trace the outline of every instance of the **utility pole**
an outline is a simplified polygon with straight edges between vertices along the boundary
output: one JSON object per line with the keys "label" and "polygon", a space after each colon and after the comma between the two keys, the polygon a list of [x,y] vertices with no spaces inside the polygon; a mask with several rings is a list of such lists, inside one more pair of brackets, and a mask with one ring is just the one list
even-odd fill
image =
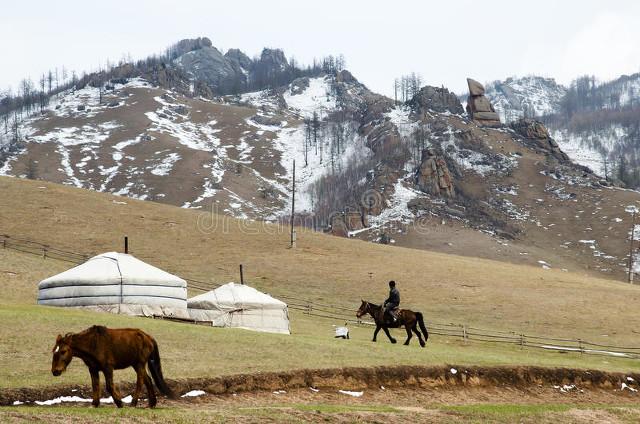
{"label": "utility pole", "polygon": [[296,248],[296,239],[294,227],[295,207],[295,160],[293,160],[292,186],[292,196],[291,219],[291,233],[290,248]]}
{"label": "utility pole", "polygon": [[632,213],[632,223],[631,228],[630,245],[628,265],[628,282],[633,285],[633,251],[635,232],[635,220],[636,210],[634,209]]}

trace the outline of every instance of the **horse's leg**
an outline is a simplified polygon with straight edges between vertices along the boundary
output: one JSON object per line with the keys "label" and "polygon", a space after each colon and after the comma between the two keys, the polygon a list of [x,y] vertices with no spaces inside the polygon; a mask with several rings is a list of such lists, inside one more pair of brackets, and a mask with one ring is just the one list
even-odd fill
{"label": "horse's leg", "polygon": [[425,342],[422,338],[421,333],[418,329],[417,326],[417,320],[416,323],[414,323],[412,330],[417,335],[421,347],[425,347]]}
{"label": "horse's leg", "polygon": [[407,338],[404,344],[405,345],[409,345],[412,337],[412,332],[411,327],[409,324],[405,324],[405,329],[407,334]]}
{"label": "horse's leg", "polygon": [[378,332],[380,331],[381,327],[381,326],[377,324],[374,333],[372,341],[375,342],[376,342]]}
{"label": "horse's leg", "polygon": [[92,391],[92,405],[97,408],[100,404],[100,391],[99,376],[99,372],[97,368],[89,368],[90,373],[91,377]]}
{"label": "horse's leg", "polygon": [[144,382],[147,389],[149,406],[150,408],[154,408],[157,404],[157,400],[155,392],[152,381],[147,372],[145,368],[142,369],[143,374]]}
{"label": "horse's leg", "polygon": [[115,404],[118,408],[122,408],[123,405],[121,399],[120,395],[118,391],[113,382],[113,370],[110,368],[105,368],[103,371],[105,377],[107,389],[111,395]]}
{"label": "horse's leg", "polygon": [[145,365],[140,366],[139,364],[135,368],[137,378],[135,391],[132,399],[131,406],[136,407],[138,402],[144,381]]}
{"label": "horse's leg", "polygon": [[383,330],[389,339],[392,344],[395,344],[397,341],[391,335],[387,327],[383,327],[382,326]]}

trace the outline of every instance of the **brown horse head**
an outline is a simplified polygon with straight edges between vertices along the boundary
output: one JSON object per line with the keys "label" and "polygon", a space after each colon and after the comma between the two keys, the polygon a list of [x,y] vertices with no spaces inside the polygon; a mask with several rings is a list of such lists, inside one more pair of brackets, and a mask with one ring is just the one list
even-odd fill
{"label": "brown horse head", "polygon": [[58,335],[56,339],[56,344],[52,350],[53,356],[52,363],[52,367],[51,371],[54,376],[58,376],[62,374],[66,369],[68,365],[71,361],[73,357],[72,350],[70,343],[70,333],[64,336]]}
{"label": "brown horse head", "polygon": [[370,305],[367,301],[363,300],[360,301],[362,302],[356,314],[356,318],[360,318],[370,312]]}

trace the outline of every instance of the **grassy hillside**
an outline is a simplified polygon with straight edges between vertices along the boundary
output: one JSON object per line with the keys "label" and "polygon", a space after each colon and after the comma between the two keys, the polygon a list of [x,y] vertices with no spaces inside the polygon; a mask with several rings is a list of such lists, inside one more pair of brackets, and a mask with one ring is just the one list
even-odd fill
{"label": "grassy hillside", "polygon": [[[11,287],[0,301],[0,322],[4,323],[0,330],[0,387],[20,387],[59,384],[86,384],[88,380],[86,367],[77,359],[62,377],[54,378],[50,373],[51,350],[57,334],[81,330],[91,325],[100,324],[115,327],[139,327],[152,334],[159,341],[165,374],[169,378],[203,377],[219,375],[308,368],[400,364],[418,364],[422,365],[451,363],[472,365],[519,364],[597,368],[611,370],[635,370],[640,369],[635,361],[575,354],[563,354],[481,343],[469,343],[433,336],[426,349],[419,348],[415,340],[410,347],[389,344],[383,337],[376,345],[370,342],[371,328],[352,328],[352,339],[348,341],[332,339],[332,320],[314,319],[295,311],[291,314],[292,336],[265,334],[241,330],[220,329],[158,320],[35,305],[36,282],[45,276],[67,268],[67,264],[7,250],[0,250],[0,260],[3,265],[2,281]],[[128,370],[117,373],[121,379],[130,380],[134,374]]]}
{"label": "grassy hillside", "polygon": [[[148,262],[184,276],[219,284],[236,278],[238,263],[244,263],[248,282],[260,289],[357,308],[360,298],[383,299],[388,278],[399,282],[404,306],[422,310],[429,321],[466,323],[485,328],[572,337],[633,346],[640,319],[632,312],[640,297],[637,287],[575,274],[373,244],[300,231],[297,250],[288,249],[287,230],[157,204],[130,200],[41,182],[0,177],[0,233],[41,241],[76,251],[97,253],[120,248],[123,234],[130,236],[132,253]],[[0,302],[0,386],[21,386],[88,381],[83,365],[73,365],[69,373],[59,380],[49,376],[50,350],[56,334],[80,330],[92,324],[141,327],[158,338],[168,378],[206,376],[232,373],[312,367],[388,364],[528,364],[587,367],[615,370],[637,370],[637,362],[605,357],[544,352],[497,345],[459,342],[434,336],[427,349],[390,345],[384,340],[375,345],[369,342],[371,329],[354,328],[352,341],[340,341],[332,339],[332,320],[314,319],[292,312],[292,336],[267,335],[239,330],[224,330],[162,321],[35,306],[36,285],[41,279],[72,266],[65,263],[0,248],[0,282],[6,287]],[[202,227],[205,219],[212,219],[218,228]]]}

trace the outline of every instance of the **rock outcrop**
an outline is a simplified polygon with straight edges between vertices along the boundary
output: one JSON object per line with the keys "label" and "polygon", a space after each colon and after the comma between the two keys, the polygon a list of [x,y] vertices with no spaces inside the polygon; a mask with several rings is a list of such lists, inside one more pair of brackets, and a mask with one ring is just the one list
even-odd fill
{"label": "rock outcrop", "polygon": [[416,111],[422,113],[430,110],[442,113],[447,111],[456,114],[462,114],[464,110],[457,96],[444,87],[440,88],[431,86],[426,86],[421,88],[417,94],[410,100],[409,105]]}
{"label": "rock outcrop", "polygon": [[363,229],[368,226],[368,223],[365,215],[358,211],[352,210],[347,210],[341,213],[336,213],[331,216],[330,221],[330,231],[332,235],[343,237],[348,237],[349,232]]}
{"label": "rock outcrop", "polygon": [[568,161],[569,157],[564,153],[550,135],[547,129],[541,122],[534,119],[522,118],[511,123],[510,126],[518,135],[522,137],[527,144],[531,147],[553,156],[561,162]]}
{"label": "rock outcrop", "polygon": [[455,191],[453,181],[445,160],[442,156],[437,155],[432,149],[425,149],[422,154],[421,164],[416,174],[416,184],[419,189],[424,192],[436,196],[449,197],[454,197]]}
{"label": "rock outcrop", "polygon": [[476,81],[467,77],[467,81],[469,89],[469,95],[467,101],[467,112],[470,118],[479,125],[495,127],[501,125],[500,118],[499,116],[490,102],[485,96],[485,90],[483,85]]}
{"label": "rock outcrop", "polygon": [[246,75],[234,69],[232,62],[228,59],[217,49],[211,46],[204,46],[187,52],[175,59],[174,63],[192,77],[196,80],[205,82],[210,87],[214,90],[215,94],[224,93],[243,83],[246,83]]}
{"label": "rock outcrop", "polygon": [[205,38],[183,40],[171,47],[169,52],[175,66],[186,73],[191,79],[205,84],[212,90],[213,94],[218,95],[241,92],[251,89],[259,90],[271,85],[284,85],[290,81],[288,71],[290,66],[283,51],[279,49],[263,49],[259,59],[252,59],[238,49],[230,49],[224,55],[214,47],[209,39]]}

